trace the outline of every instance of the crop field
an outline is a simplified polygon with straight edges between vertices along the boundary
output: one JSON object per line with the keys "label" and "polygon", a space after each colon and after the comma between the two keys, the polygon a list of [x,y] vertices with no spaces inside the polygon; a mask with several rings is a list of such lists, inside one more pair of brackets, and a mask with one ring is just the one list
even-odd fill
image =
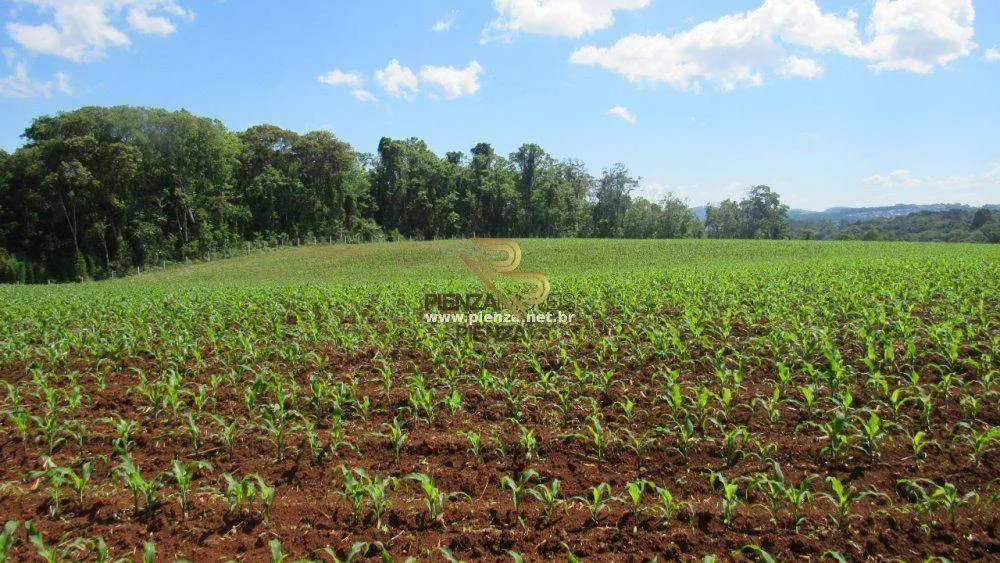
{"label": "crop field", "polygon": [[425,293],[486,291],[456,255],[468,244],[461,241],[318,246],[284,249],[158,271],[115,281],[45,286],[0,286],[0,526],[0,560],[321,560],[703,560],[996,560],[1000,555],[1000,247],[984,245],[838,242],[522,240],[523,269],[547,275],[560,310],[575,314],[570,323],[524,326],[511,333],[474,332],[425,319]]}

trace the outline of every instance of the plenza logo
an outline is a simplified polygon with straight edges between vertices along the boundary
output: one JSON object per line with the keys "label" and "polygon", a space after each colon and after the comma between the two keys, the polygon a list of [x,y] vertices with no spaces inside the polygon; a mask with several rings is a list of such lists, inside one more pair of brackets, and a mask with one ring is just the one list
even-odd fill
{"label": "plenza logo", "polygon": [[[471,240],[475,251],[472,256],[459,252],[459,257],[509,312],[524,317],[528,306],[540,305],[546,301],[550,292],[550,285],[547,276],[534,272],[518,271],[521,261],[521,248],[516,240],[503,238],[479,238]],[[532,290],[523,294],[509,295],[500,290],[495,283],[500,278],[508,279],[518,284],[526,284],[532,286]]]}

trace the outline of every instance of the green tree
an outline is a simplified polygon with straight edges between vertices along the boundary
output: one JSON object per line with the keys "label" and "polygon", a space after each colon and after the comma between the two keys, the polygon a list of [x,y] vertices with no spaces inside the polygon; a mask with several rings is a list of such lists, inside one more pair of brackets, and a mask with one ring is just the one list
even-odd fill
{"label": "green tree", "polygon": [[740,210],[742,217],[742,238],[755,238],[776,239],[784,237],[788,229],[788,206],[782,204],[779,195],[766,185],[759,185],[752,188],[747,197],[740,202]]}
{"label": "green tree", "polygon": [[743,231],[743,219],[740,205],[731,199],[727,199],[716,205],[709,204],[706,209],[705,233],[712,238],[738,238]]}
{"label": "green tree", "polygon": [[606,168],[592,195],[594,203],[592,210],[593,224],[593,235],[602,238],[611,238],[621,236],[623,232],[623,225],[625,216],[631,201],[631,194],[638,186],[638,180],[630,175],[624,164],[618,163],[607,169]]}
{"label": "green tree", "polygon": [[990,221],[992,217],[990,210],[985,207],[980,207],[975,213],[971,225],[971,229],[974,230],[979,229]]}
{"label": "green tree", "polygon": [[660,202],[661,215],[656,233],[657,238],[676,238],[699,237],[703,231],[703,226],[687,203],[672,193],[668,193]]}

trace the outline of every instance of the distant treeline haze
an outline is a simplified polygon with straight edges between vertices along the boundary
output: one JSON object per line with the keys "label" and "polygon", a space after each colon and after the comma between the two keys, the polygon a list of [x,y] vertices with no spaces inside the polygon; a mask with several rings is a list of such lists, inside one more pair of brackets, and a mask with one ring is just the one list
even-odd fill
{"label": "distant treeline haze", "polygon": [[375,154],[359,152],[327,131],[300,134],[271,125],[258,125],[241,132],[229,132],[221,122],[179,111],[133,107],[86,107],[74,111],[36,118],[24,134],[26,143],[12,154],[0,153],[0,280],[29,282],[108,277],[134,271],[137,266],[206,256],[211,252],[223,252],[249,241],[292,244],[320,240],[426,239],[461,236],[678,238],[706,236],[717,237],[780,238],[788,236],[787,208],[768,186],[753,187],[743,201],[726,201],[707,208],[705,222],[700,222],[686,202],[670,194],[656,203],[632,195],[639,183],[622,164],[614,164],[595,177],[578,160],[558,160],[536,144],[525,144],[505,158],[484,142],[469,151],[435,155],[421,139],[381,139]]}

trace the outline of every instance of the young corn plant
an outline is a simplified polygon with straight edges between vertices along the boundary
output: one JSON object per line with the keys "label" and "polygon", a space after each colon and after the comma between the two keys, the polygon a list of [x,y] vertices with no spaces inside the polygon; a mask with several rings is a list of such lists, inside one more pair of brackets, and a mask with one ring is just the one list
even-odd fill
{"label": "young corn plant", "polygon": [[248,514],[257,495],[257,486],[254,474],[247,474],[242,479],[238,479],[230,473],[227,472],[220,475],[226,486],[223,495],[227,502],[227,513],[230,517],[235,514],[243,515]]}
{"label": "young corn plant", "polygon": [[978,430],[967,424],[962,423],[969,431],[961,435],[961,438],[968,442],[971,447],[970,457],[978,468],[985,458],[987,452],[991,450],[994,444],[1000,442],[1000,426],[992,426],[986,429]]}
{"label": "young corn plant", "polygon": [[585,506],[590,514],[590,519],[593,524],[597,524],[600,520],[601,516],[613,500],[618,500],[612,494],[611,486],[607,483],[601,483],[590,488],[587,495],[582,495],[571,497]]}
{"label": "young corn plant", "polygon": [[822,497],[825,498],[836,507],[837,511],[835,520],[839,530],[843,533],[847,532],[849,528],[851,519],[858,516],[851,512],[856,503],[866,497],[871,496],[880,496],[885,497],[884,494],[873,491],[868,491],[858,492],[855,486],[846,486],[837,478],[833,476],[828,476],[827,481],[831,488],[832,494],[824,492],[818,494]]}
{"label": "young corn plant", "polygon": [[878,457],[879,453],[880,444],[887,436],[886,432],[888,425],[878,416],[876,412],[871,411],[867,418],[861,415],[857,416],[857,427],[860,432],[860,438],[858,448],[867,455],[872,462]]}
{"label": "young corn plant", "polygon": [[745,455],[744,448],[748,440],[749,435],[745,426],[740,425],[735,427],[730,431],[724,434],[723,439],[723,454],[726,461],[726,467],[731,467],[736,464],[739,459]]}
{"label": "young corn plant", "polygon": [[391,501],[388,494],[390,488],[395,489],[398,485],[398,479],[394,477],[383,477],[375,476],[370,478],[365,486],[368,496],[371,511],[376,520],[376,525],[377,529],[385,531],[387,529],[382,522],[381,517],[388,511],[391,506]]}
{"label": "young corn plant", "polygon": [[721,474],[717,473],[712,473],[710,477],[710,486],[715,487],[717,483],[721,486],[721,497],[723,513],[723,522],[727,530],[732,524],[736,508],[740,505],[739,490],[739,486],[735,481],[731,481]]}
{"label": "young corn plant", "polygon": [[43,459],[43,469],[29,473],[30,477],[36,479],[43,479],[48,483],[47,490],[50,497],[50,503],[49,512],[52,517],[57,517],[60,515],[62,500],[63,488],[69,485],[70,480],[66,472],[72,471],[67,468],[59,467],[50,457],[46,456]]}
{"label": "young corn plant", "polygon": [[170,474],[178,488],[178,501],[182,511],[183,518],[188,519],[189,504],[188,498],[193,480],[196,474],[199,470],[214,471],[213,465],[206,461],[188,462],[186,463],[179,460],[174,460],[172,464]]}
{"label": "young corn plant", "polygon": [[648,481],[641,479],[629,482],[626,486],[626,499],[632,515],[633,525],[633,533],[637,533],[638,527],[642,513],[644,496],[648,489],[654,489],[655,485]]}
{"label": "young corn plant", "polygon": [[825,445],[821,448],[820,453],[825,456],[834,461],[839,460],[850,445],[851,441],[851,437],[848,432],[849,428],[848,420],[844,413],[838,409],[830,421],[816,425],[820,431],[824,438]]}
{"label": "young corn plant", "polygon": [[790,483],[786,478],[779,464],[775,461],[770,475],[764,473],[753,480],[752,485],[762,491],[768,502],[767,507],[773,523],[778,524],[781,513],[787,508],[790,518],[790,526],[793,531],[798,529],[798,527],[805,518],[801,514],[805,505],[811,501],[812,495],[809,486],[812,477],[807,476],[802,479],[797,486]]}
{"label": "young corn plant", "polygon": [[303,415],[302,422],[296,429],[303,431],[310,454],[310,459],[314,462],[320,461],[326,450],[326,446],[322,443],[316,428],[316,424],[311,420]]}
{"label": "young corn plant", "polygon": [[952,528],[955,528],[957,520],[957,511],[961,506],[979,501],[979,495],[974,491],[970,491],[963,495],[959,493],[955,485],[949,482],[939,484],[927,479],[904,479],[900,481],[908,490],[915,499],[915,503],[921,512],[929,513],[944,507]]}
{"label": "young corn plant", "polygon": [[276,455],[279,461],[283,459],[285,450],[285,444],[286,434],[293,419],[296,416],[294,412],[286,408],[282,402],[268,404],[262,405],[259,411],[263,422],[260,427],[264,432],[265,438],[271,442],[275,449]]}
{"label": "young corn plant", "polygon": [[343,490],[336,493],[344,498],[350,506],[355,523],[360,523],[368,493],[366,487],[370,479],[367,473],[361,468],[357,468],[349,470],[344,466],[340,467],[343,479]]}
{"label": "young corn plant", "polygon": [[519,431],[519,436],[518,443],[524,456],[525,462],[530,462],[539,455],[539,444],[536,436],[534,430],[528,428],[518,423]]}
{"label": "young corn plant", "polygon": [[928,439],[927,434],[923,431],[918,431],[911,435],[908,429],[904,431],[908,439],[914,462],[919,463],[925,459],[927,455],[926,449],[932,446],[940,449],[940,445],[936,441]]}
{"label": "young corn plant", "polygon": [[445,509],[447,502],[455,498],[472,498],[466,493],[461,491],[451,492],[445,492],[439,489],[436,485],[433,478],[425,474],[419,473],[412,473],[404,477],[405,480],[419,483],[424,502],[431,520],[443,525]]}
{"label": "young corn plant", "polygon": [[692,503],[680,500],[666,487],[662,487],[654,485],[657,499],[657,507],[665,521],[673,520],[674,517],[682,508],[687,507],[690,509]]}
{"label": "young corn plant", "polygon": [[768,421],[772,423],[776,423],[780,420],[781,414],[781,407],[783,403],[782,391],[782,387],[776,386],[768,399],[761,397],[754,398],[754,404],[759,404],[767,415]]}
{"label": "young corn plant", "polygon": [[675,435],[678,445],[672,448],[680,453],[685,462],[688,462],[691,452],[696,444],[700,439],[697,434],[697,430],[690,418],[685,418],[683,422],[678,422],[676,426],[676,430],[672,431],[666,427],[659,427],[660,431],[668,435]]}
{"label": "young corn plant", "polygon": [[125,456],[119,465],[112,471],[124,481],[125,486],[132,491],[134,504],[134,512],[139,514],[139,499],[142,498],[144,502],[144,516],[151,516],[159,505],[159,498],[157,492],[162,485],[162,476],[157,476],[147,480],[143,475],[140,468],[135,464],[131,456]]}
{"label": "young corn plant", "polygon": [[63,468],[58,468],[64,473],[68,485],[74,494],[78,511],[82,511],[84,508],[86,491],[89,485],[93,472],[93,464],[90,460],[81,464],[79,473],[67,467]]}
{"label": "young corn plant", "polygon": [[222,416],[215,414],[210,415],[214,421],[219,426],[217,433],[216,439],[225,449],[229,457],[233,457],[235,447],[237,439],[237,435],[236,431],[239,425],[239,420],[234,420],[228,423]]}
{"label": "young corn plant", "polygon": [[261,503],[261,515],[265,523],[269,521],[270,517],[270,510],[275,498],[276,492],[276,488],[266,484],[265,480],[259,475],[254,475],[257,486],[257,489]]}
{"label": "young corn plant", "polygon": [[648,448],[654,445],[656,438],[652,431],[647,430],[640,434],[634,433],[629,429],[625,428],[624,432],[627,437],[623,440],[627,448],[635,454],[637,467],[641,467],[645,460],[645,456]]}
{"label": "young corn plant", "polygon": [[116,455],[120,457],[126,456],[134,447],[135,443],[132,437],[138,428],[138,422],[130,421],[120,417],[116,418],[107,418],[100,420],[103,422],[114,424],[116,437],[112,442],[112,447]]}
{"label": "young corn plant", "polygon": [[595,456],[599,459],[604,459],[606,451],[614,439],[613,435],[609,430],[605,429],[601,423],[600,417],[596,416],[589,417],[590,422],[586,429],[586,433],[580,434],[576,434],[575,437],[579,438],[590,444],[593,449]]}
{"label": "young corn plant", "polygon": [[405,444],[408,438],[408,434],[404,430],[402,423],[397,416],[391,424],[384,425],[388,432],[378,434],[388,439],[394,451],[394,463],[398,463]]}
{"label": "young corn plant", "polygon": [[459,434],[465,437],[469,443],[468,451],[472,453],[477,463],[482,461],[482,448],[481,437],[479,433],[474,431],[470,431],[464,432],[460,431]]}
{"label": "young corn plant", "polygon": [[20,524],[19,521],[11,520],[5,523],[2,531],[0,531],[0,563],[7,561],[9,552],[17,540],[15,534]]}
{"label": "young corn plant", "polygon": [[563,502],[561,491],[561,480],[555,479],[548,485],[540,484],[533,488],[526,491],[529,494],[537,499],[542,505],[542,521],[549,522],[555,509]]}
{"label": "young corn plant", "polygon": [[22,440],[22,449],[26,452],[31,429],[31,417],[29,412],[20,406],[16,407],[8,411],[7,414],[11,421],[18,430]]}
{"label": "young corn plant", "polygon": [[186,419],[185,430],[186,430],[191,441],[192,450],[196,455],[199,451],[201,442],[201,434],[202,430],[198,424],[197,415],[194,413],[188,413]]}
{"label": "young corn plant", "polygon": [[66,535],[61,539],[58,544],[51,546],[47,544],[41,532],[35,525],[33,520],[27,520],[25,524],[28,540],[34,546],[37,556],[46,563],[59,563],[73,561],[73,553],[78,551],[85,547],[86,542],[85,538],[66,539]]}
{"label": "young corn plant", "polygon": [[506,487],[511,490],[512,502],[515,516],[517,520],[523,527],[524,523],[520,513],[520,501],[527,489],[528,483],[539,474],[533,469],[526,469],[516,480],[512,477],[508,475],[502,476],[500,481],[502,486]]}
{"label": "young corn plant", "polygon": [[36,442],[43,442],[47,448],[47,455],[52,456],[55,450],[65,443],[68,432],[65,422],[61,420],[60,415],[54,410],[50,410],[40,416],[32,415],[30,417],[37,430]]}

